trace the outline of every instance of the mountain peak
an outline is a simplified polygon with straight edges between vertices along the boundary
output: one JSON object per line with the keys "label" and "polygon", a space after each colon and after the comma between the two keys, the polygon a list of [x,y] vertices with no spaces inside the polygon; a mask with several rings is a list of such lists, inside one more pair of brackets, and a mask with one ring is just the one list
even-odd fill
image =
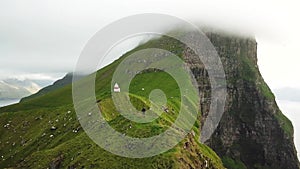
{"label": "mountain peak", "polygon": [[[211,89],[208,72],[202,62],[195,61],[196,54],[186,46],[171,38],[165,37],[151,40],[137,47],[132,52],[148,48],[158,48],[174,52],[186,62],[195,78],[199,87],[200,103],[199,107],[200,111],[192,129],[186,137],[172,149],[162,154],[147,158],[125,158],[109,152],[100,147],[87,136],[77,118],[72,100],[72,88],[71,83],[72,77],[69,73],[62,79],[43,89],[37,94],[23,100],[17,105],[1,108],[0,121],[5,128],[0,128],[3,138],[0,143],[2,152],[6,155],[0,163],[1,168],[11,167],[28,168],[35,166],[58,168],[84,168],[88,167],[95,168],[180,168],[241,169],[299,169],[299,163],[293,141],[293,127],[291,123],[281,112],[277,106],[274,96],[263,79],[258,69],[257,62],[257,43],[254,39],[236,37],[215,33],[206,33],[218,53],[222,62],[226,76],[227,90],[227,97],[224,114],[212,136],[203,145],[199,141],[200,133],[203,123],[208,116],[211,102]],[[111,83],[114,72],[122,60],[132,54],[128,52],[118,60],[96,72],[95,92],[97,105],[105,121],[124,137],[129,136],[147,138],[164,132],[168,128],[179,130],[172,125],[177,118],[180,106],[180,90],[175,80],[163,71],[145,71],[135,76],[129,86],[130,93],[129,98],[135,109],[139,112],[145,112],[151,108],[149,97],[153,89],[159,89],[165,93],[167,102],[163,109],[157,109],[162,116],[150,123],[141,124],[130,120],[122,116],[121,111],[112,100],[112,87]],[[96,116],[87,108],[85,116],[90,117],[90,121],[98,124],[98,119],[91,118]],[[107,146],[118,141],[112,137],[106,136]],[[84,84],[86,79],[84,78],[77,83]],[[124,147],[130,149],[131,145]]]}

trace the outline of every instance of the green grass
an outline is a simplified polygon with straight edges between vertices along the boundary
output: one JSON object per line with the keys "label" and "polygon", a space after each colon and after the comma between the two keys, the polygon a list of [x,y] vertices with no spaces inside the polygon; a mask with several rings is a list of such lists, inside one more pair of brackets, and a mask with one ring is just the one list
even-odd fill
{"label": "green grass", "polygon": [[294,131],[293,126],[290,120],[280,111],[278,111],[275,115],[275,117],[279,123],[279,124],[285,133],[286,134],[291,138],[293,137],[293,135]]}
{"label": "green grass", "polygon": [[244,163],[239,160],[235,160],[230,158],[230,157],[225,156],[225,157],[222,158],[222,159],[224,166],[228,168],[229,169],[247,169],[247,168],[244,164]]}
{"label": "green grass", "polygon": [[[64,168],[71,166],[90,168],[180,168],[181,164],[178,162],[178,158],[182,158],[188,161],[192,157],[203,162],[203,158],[212,159],[212,163],[217,166],[222,166],[218,157],[211,158],[213,151],[204,145],[194,146],[196,152],[203,152],[203,157],[199,157],[195,154],[191,156],[186,152],[182,150],[182,143],[171,150],[163,154],[154,157],[142,159],[133,159],[120,157],[112,154],[102,149],[90,140],[86,134],[81,130],[74,111],[72,107],[64,106],[62,107],[37,109],[30,111],[24,111],[5,113],[0,114],[0,122],[1,126],[9,122],[12,127],[8,129],[3,127],[0,128],[1,133],[1,154],[5,154],[4,160],[0,162],[0,167],[35,168],[44,168],[48,167],[50,163],[62,158],[61,167]],[[131,123],[132,130],[128,130],[126,134],[134,136],[146,137],[163,132],[164,126],[163,122],[155,121],[151,124],[135,124],[121,117],[115,110],[110,99],[104,99],[99,104],[106,118],[112,126],[122,132],[126,133],[126,130]],[[56,130],[50,130],[52,126],[56,126]],[[79,128],[79,132],[75,133],[72,131]],[[22,140],[25,140],[25,144],[21,145]],[[50,135],[55,135],[51,139]]]}
{"label": "green grass", "polygon": [[[72,86],[68,85],[33,99],[29,99],[19,104],[0,108],[0,156],[4,156],[0,161],[0,168],[12,167],[19,168],[47,168],[54,161],[61,161],[60,167],[65,168],[72,166],[79,168],[185,168],[193,167],[196,168],[195,164],[203,164],[208,160],[211,168],[223,169],[223,165],[229,169],[246,169],[245,165],[240,161],[225,156],[221,160],[215,152],[205,145],[199,143],[200,125],[201,116],[199,111],[198,120],[191,129],[195,133],[195,137],[189,134],[185,139],[172,149],[162,154],[150,158],[138,159],[133,159],[120,157],[106,151],[94,143],[83,131],[78,121],[73,108],[72,99]],[[131,82],[129,89],[130,101],[139,112],[142,108],[150,109],[149,94],[155,89],[159,89],[165,93],[167,99],[166,106],[171,111],[167,113],[163,112],[159,118],[149,123],[137,123],[129,120],[120,115],[115,106],[111,98],[111,81],[115,70],[120,63],[129,55],[141,49],[154,48],[164,49],[175,53],[181,58],[183,50],[183,45],[171,38],[163,37],[158,39],[154,39],[128,52],[122,57],[111,64],[97,71],[95,83],[95,92],[99,107],[104,117],[114,129],[127,135],[134,137],[144,138],[160,134],[170,127],[178,116],[181,101],[181,97],[179,87],[174,79],[168,74],[162,71],[153,70],[149,69],[135,76]],[[242,45],[240,55],[233,55],[237,52],[231,50],[230,41],[226,43],[228,50],[228,57],[236,57],[238,65],[238,74],[228,81],[233,84],[241,80],[246,83],[257,86],[257,88],[267,100],[274,100],[274,96],[261,77],[259,71],[252,59],[247,56],[247,47]],[[283,130],[288,136],[292,136],[293,132],[293,128],[291,123],[281,112],[277,112],[275,116]],[[248,112],[253,108],[246,102],[242,104],[242,112],[230,112],[238,114],[240,119],[247,123],[253,123],[255,116]],[[56,130],[51,130],[52,125],[56,127]],[[191,147],[185,148],[186,143]],[[3,127],[8,124],[11,127]],[[80,82],[84,82],[83,78]]]}
{"label": "green grass", "polygon": [[275,100],[275,96],[274,95],[270,89],[265,82],[261,79],[261,81],[258,85],[258,86],[260,90],[263,94],[268,100],[273,101]]}
{"label": "green grass", "polygon": [[245,80],[249,82],[255,82],[258,76],[258,68],[257,70],[254,66],[254,63],[246,56],[242,56],[240,57],[241,59],[241,64],[242,64],[240,68],[241,68],[240,74],[240,78]]}
{"label": "green grass", "polygon": [[[78,168],[182,168],[186,168],[190,165],[204,164],[205,160],[209,161],[210,168],[223,168],[220,158],[208,147],[198,142],[200,124],[197,121],[192,129],[196,134],[195,138],[189,135],[181,142],[172,149],[164,153],[150,158],[134,159],[121,157],[106,151],[94,143],[83,131],[78,121],[73,108],[72,99],[72,86],[68,85],[64,87],[38,97],[27,100],[19,104],[6,107],[0,109],[0,156],[4,155],[0,161],[0,168],[6,168],[10,167],[19,168],[48,168],[50,164],[55,162],[60,163],[60,168],[66,168],[72,166]],[[102,112],[104,117],[112,127],[119,131],[134,137],[147,137],[159,134],[168,129],[178,116],[181,99],[178,85],[174,79],[166,73],[161,71],[147,71],[136,76],[132,81],[130,88],[130,96],[132,104],[138,109],[144,107],[149,108],[150,104],[149,97],[150,92],[154,89],[161,89],[166,95],[167,100],[166,105],[170,109],[169,113],[163,112],[159,118],[149,123],[142,124],[133,122],[121,116],[115,107],[111,99],[111,81],[114,71],[118,65],[125,57],[134,52],[143,48],[156,47],[175,52],[180,56],[182,51],[182,47],[177,41],[164,37],[164,38],[152,40],[127,53],[121,58],[97,72],[95,84],[95,92],[98,105]],[[183,144],[187,142],[191,145],[189,149],[185,149]],[[3,127],[9,123],[9,127]],[[50,129],[55,126],[55,130]],[[199,114],[198,119],[202,118]]]}

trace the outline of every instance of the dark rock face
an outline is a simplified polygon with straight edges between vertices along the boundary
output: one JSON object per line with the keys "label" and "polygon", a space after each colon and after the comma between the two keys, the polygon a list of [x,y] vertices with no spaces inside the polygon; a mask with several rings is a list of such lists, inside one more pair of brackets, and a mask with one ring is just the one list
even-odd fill
{"label": "dark rock face", "polygon": [[[210,139],[205,143],[215,150],[222,159],[229,158],[237,162],[243,163],[245,167],[252,169],[259,168],[282,169],[300,169],[293,140],[293,128],[291,122],[282,114],[277,105],[273,95],[263,80],[259,72],[257,64],[257,45],[254,39],[233,37],[211,33],[206,34],[216,49],[222,61],[226,75],[228,95],[224,114],[216,130]],[[199,85],[201,100],[202,121],[204,121],[209,109],[210,99],[210,85],[207,74],[202,63],[195,63],[194,55],[187,47],[184,51],[184,58],[191,66],[193,74],[195,75]],[[234,168],[224,161],[225,167]]]}
{"label": "dark rock face", "polygon": [[57,169],[61,168],[61,164],[63,160],[63,156],[62,155],[58,157],[52,161],[49,165],[50,169]]}

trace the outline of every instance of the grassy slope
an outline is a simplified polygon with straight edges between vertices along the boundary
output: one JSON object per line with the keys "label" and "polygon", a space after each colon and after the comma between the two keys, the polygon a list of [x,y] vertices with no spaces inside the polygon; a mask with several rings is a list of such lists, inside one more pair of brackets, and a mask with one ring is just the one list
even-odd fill
{"label": "grassy slope", "polygon": [[[69,85],[62,88],[42,96],[26,101],[22,103],[0,109],[0,130],[1,134],[0,139],[0,156],[3,156],[0,162],[0,168],[10,167],[25,168],[45,168],[51,165],[59,165],[64,168],[69,166],[89,168],[179,168],[196,167],[204,164],[208,161],[210,168],[223,168],[222,163],[218,156],[208,147],[197,142],[198,135],[194,136],[190,135],[175,147],[166,153],[151,158],[137,159],[124,158],[112,154],[95,145],[82,130],[76,118],[76,115],[72,107],[71,86]],[[177,116],[178,104],[178,97],[172,99],[168,98],[168,105],[174,109],[174,112],[167,114],[163,114],[161,118],[151,123],[145,124],[137,124],[131,123],[126,119],[122,118],[115,109],[110,98],[110,83],[114,70],[122,58],[110,65],[98,71],[96,82],[96,96],[99,101],[99,106],[103,111],[107,120],[115,129],[133,136],[137,135],[147,137],[164,131]],[[132,95],[132,100],[136,107],[146,106],[147,102],[147,95],[152,89],[159,88],[166,92],[168,96],[178,96],[178,88],[174,80],[162,72],[148,72],[135,77],[130,87]],[[168,39],[162,38],[158,46],[158,40],[151,41],[128,53],[127,55],[141,48],[156,47],[162,47],[168,50],[176,50],[180,53],[181,49],[175,49],[168,43]],[[199,133],[198,128],[200,124],[196,123],[193,129],[196,134]],[[161,80],[170,85],[161,85]],[[128,130],[128,124],[132,124],[132,129]],[[146,88],[143,94],[140,88]],[[52,126],[57,129],[51,130]],[[189,147],[184,148],[188,143]]]}

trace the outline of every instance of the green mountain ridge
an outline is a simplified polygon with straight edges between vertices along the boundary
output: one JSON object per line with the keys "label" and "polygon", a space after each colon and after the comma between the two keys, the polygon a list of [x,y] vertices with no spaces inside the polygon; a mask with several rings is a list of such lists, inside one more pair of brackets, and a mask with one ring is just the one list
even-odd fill
{"label": "green mountain ridge", "polygon": [[[4,152],[9,152],[9,157],[1,162],[1,166],[5,167],[28,168],[43,168],[46,166],[77,168],[84,167],[93,168],[188,168],[186,167],[198,168],[201,166],[206,166],[210,168],[223,168],[221,160],[211,149],[195,140],[194,136],[190,135],[173,149],[163,154],[151,158],[139,159],[134,159],[119,157],[108,152],[95,145],[82,130],[77,120],[72,106],[71,89],[71,85],[67,85],[48,93],[35,97],[29,97],[29,99],[24,99],[21,103],[1,109],[1,112],[9,112],[7,113],[1,113],[2,124],[6,125],[3,132],[6,137],[2,139],[15,140],[12,144],[17,147],[12,151],[3,147]],[[96,82],[96,92],[100,107],[108,122],[118,131],[126,133],[126,129],[130,122],[120,116],[115,109],[110,98],[110,79],[115,68],[122,58],[112,64],[98,71]],[[157,88],[164,88],[169,94],[176,93],[174,83],[166,73],[149,71],[143,74],[138,75],[132,83],[132,89],[137,89],[146,88],[146,93]],[[137,124],[131,123],[132,131],[126,134],[130,135],[146,137],[157,134],[166,129],[176,116],[175,110],[172,116],[164,114],[160,119],[149,124]],[[146,107],[145,103],[148,102],[140,97],[135,97],[134,93],[139,94],[139,91],[132,90],[131,99],[133,103],[137,108]],[[19,133],[10,133],[11,127],[15,131],[26,130],[24,137],[16,138]],[[94,151],[88,152],[81,152],[87,145],[91,146]],[[74,152],[74,156],[65,152],[73,152],[74,144],[78,144],[78,152]],[[168,84],[165,88],[160,81],[164,81]],[[169,105],[170,108],[177,109],[173,101],[173,105]],[[21,121],[29,123],[17,126]],[[9,119],[16,113],[18,118]],[[28,130],[24,129],[24,125],[29,125]],[[198,128],[195,128],[195,133],[199,133]],[[29,116],[23,116],[32,111]],[[22,158],[17,155],[23,154]],[[79,157],[75,157],[79,153]],[[88,158],[88,162],[84,157]],[[75,136],[75,139],[70,138]]]}
{"label": "green mountain ridge", "polygon": [[[72,102],[72,85],[68,84],[51,91],[24,100],[18,104],[0,108],[0,157],[0,168],[144,168],[210,168],[221,169],[226,167],[230,169],[255,168],[280,168],[295,169],[300,167],[293,144],[293,127],[287,118],[283,116],[279,109],[274,108],[274,96],[263,81],[256,66],[256,42],[251,39],[234,37],[212,33],[207,33],[208,37],[216,47],[225,68],[228,83],[229,95],[229,101],[223,117],[217,130],[205,145],[199,142],[199,133],[202,123],[207,116],[206,112],[209,106],[209,99],[203,99],[197,121],[191,131],[184,140],[172,149],[162,154],[148,158],[136,159],[121,157],[108,152],[95,144],[83,131],[77,119]],[[107,122],[118,131],[131,136],[140,136],[147,137],[158,134],[166,130],[178,115],[179,99],[178,87],[172,78],[163,72],[150,70],[135,76],[130,86],[131,101],[138,110],[149,108],[147,97],[152,90],[158,88],[167,93],[167,106],[171,112],[163,112],[160,118],[150,123],[142,124],[131,122],[119,114],[115,107],[111,98],[111,82],[114,71],[124,58],[141,49],[152,48],[159,48],[174,52],[189,64],[193,64],[192,71],[196,78],[199,85],[201,98],[209,97],[210,93],[209,83],[206,72],[202,63],[193,63],[193,54],[183,45],[174,39],[166,37],[161,37],[150,41],[128,52],[124,56],[97,72],[95,90],[97,102]],[[261,119],[270,121],[274,126],[264,126],[264,130],[259,133],[251,126],[255,125],[260,129],[260,123]],[[244,94],[250,91],[255,93],[254,102]],[[272,132],[277,134],[269,136],[264,133],[269,131],[269,127],[272,127]],[[275,115],[269,115],[269,109],[278,111]],[[273,151],[278,152],[277,161],[273,158]],[[269,143],[273,148],[262,146]],[[257,112],[253,117],[250,112]],[[259,101],[261,106],[256,105]],[[266,108],[265,104],[271,106]],[[270,154],[270,158],[265,157]]]}

